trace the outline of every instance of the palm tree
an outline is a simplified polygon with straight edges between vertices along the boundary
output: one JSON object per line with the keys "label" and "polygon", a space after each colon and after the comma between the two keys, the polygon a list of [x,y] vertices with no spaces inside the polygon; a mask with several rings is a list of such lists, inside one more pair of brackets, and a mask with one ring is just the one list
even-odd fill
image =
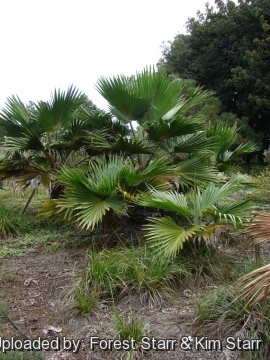
{"label": "palm tree", "polygon": [[[20,98],[14,96],[7,99],[6,106],[2,110],[0,114],[0,127],[5,137],[4,147],[7,151],[7,155],[0,163],[0,172],[2,176],[6,178],[20,175],[23,182],[25,182],[39,175],[42,184],[48,187],[51,180],[57,170],[65,163],[72,153],[81,147],[81,142],[78,143],[78,137],[85,128],[85,123],[80,122],[76,117],[79,107],[87,102],[87,97],[71,85],[66,92],[57,91],[55,90],[49,102],[39,101],[37,104],[31,103],[31,106],[24,105]],[[62,187],[57,182],[51,193],[52,198],[58,197]]]}
{"label": "palm tree", "polygon": [[[214,94],[197,88],[189,98],[180,95],[181,87],[181,81],[177,79],[171,81],[162,70],[158,71],[149,68],[131,78],[122,75],[111,78],[99,78],[96,87],[100,94],[108,101],[109,105],[111,120],[101,119],[99,129],[95,124],[92,115],[85,112],[85,120],[96,128],[85,132],[84,145],[92,158],[90,166],[85,168],[82,172],[66,167],[59,172],[59,179],[66,185],[67,191],[60,199],[48,204],[43,213],[49,215],[76,221],[83,227],[92,227],[98,224],[109,213],[124,213],[128,207],[140,205],[149,206],[145,197],[143,203],[135,200],[142,194],[151,194],[151,187],[156,191],[167,191],[172,181],[181,189],[192,189],[195,184],[204,183],[203,188],[209,182],[214,183],[225,182],[226,178],[215,168],[216,154],[222,145],[221,135],[207,133],[207,125],[204,118],[195,115],[190,111]],[[206,191],[215,193],[215,199],[221,195],[227,194],[223,188],[211,187]],[[202,224],[195,222],[196,230],[202,230]],[[213,203],[209,209],[215,211]],[[234,216],[233,209],[229,209]]]}

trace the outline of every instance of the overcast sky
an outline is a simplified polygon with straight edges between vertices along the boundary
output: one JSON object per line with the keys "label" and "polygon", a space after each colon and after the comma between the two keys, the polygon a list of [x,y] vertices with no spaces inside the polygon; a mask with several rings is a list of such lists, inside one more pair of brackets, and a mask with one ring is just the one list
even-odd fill
{"label": "overcast sky", "polygon": [[[17,95],[25,102],[41,100],[48,100],[52,91],[56,88],[66,89],[71,83],[87,94],[98,107],[106,109],[106,102],[95,90],[94,85],[100,76],[111,76],[121,74],[131,75],[141,70],[147,65],[155,65],[161,56],[161,46],[162,41],[172,40],[177,33],[185,33],[185,23],[188,17],[196,17],[197,10],[205,11],[205,0],[75,0],[0,0],[0,107],[4,106],[6,98],[11,95]],[[209,0],[210,5],[214,5],[214,0]]]}

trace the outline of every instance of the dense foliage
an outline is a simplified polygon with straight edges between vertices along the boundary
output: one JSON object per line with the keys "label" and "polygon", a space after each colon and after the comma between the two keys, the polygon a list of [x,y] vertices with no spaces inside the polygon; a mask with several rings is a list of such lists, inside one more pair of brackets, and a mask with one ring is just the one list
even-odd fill
{"label": "dense foliage", "polygon": [[207,88],[215,91],[223,104],[223,111],[232,112],[242,119],[243,123],[247,121],[249,125],[256,133],[258,144],[260,138],[258,134],[263,133],[263,149],[269,148],[270,142],[270,125],[269,121],[270,111],[270,73],[269,69],[270,53],[270,8],[268,0],[258,0],[252,1],[240,0],[238,6],[232,1],[226,1],[216,0],[217,11],[207,5],[205,15],[199,12],[196,19],[190,18],[187,23],[188,35],[178,34],[173,41],[163,47],[163,58],[159,63],[164,65],[169,74],[177,74],[182,78],[191,78]]}

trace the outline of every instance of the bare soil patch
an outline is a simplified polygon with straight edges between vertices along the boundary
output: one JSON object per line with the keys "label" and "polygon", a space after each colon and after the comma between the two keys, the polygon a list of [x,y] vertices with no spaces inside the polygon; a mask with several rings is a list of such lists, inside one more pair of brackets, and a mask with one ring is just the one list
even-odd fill
{"label": "bare soil patch", "polygon": [[[76,355],[71,351],[49,351],[43,353],[44,359],[54,360],[125,359],[128,354],[124,351],[113,352],[100,350],[97,346],[93,351],[89,351],[89,342],[91,337],[96,336],[102,339],[113,338],[117,335],[113,319],[113,308],[100,303],[96,310],[85,316],[74,316],[70,314],[63,315],[61,311],[62,303],[61,294],[79,278],[81,270],[84,264],[87,251],[84,247],[80,249],[60,249],[52,253],[47,254],[33,253],[17,258],[10,257],[0,260],[0,303],[6,306],[6,311],[11,318],[20,328],[28,339],[54,339],[58,336],[62,341],[64,337],[68,339],[84,339],[84,344]],[[154,337],[158,339],[175,339],[179,341],[183,336],[196,335],[192,334],[191,325],[194,318],[195,303],[192,297],[182,292],[177,296],[174,306],[168,306],[160,309],[141,307],[136,299],[128,303],[123,300],[116,306],[118,311],[128,317],[134,310],[139,315],[146,325],[145,331],[148,337]],[[183,359],[218,359],[227,360],[238,358],[236,353],[227,354],[223,351],[183,351],[178,344],[174,351],[138,351],[133,358],[162,360]],[[0,324],[0,331],[2,338],[22,337],[9,321],[3,318]]]}

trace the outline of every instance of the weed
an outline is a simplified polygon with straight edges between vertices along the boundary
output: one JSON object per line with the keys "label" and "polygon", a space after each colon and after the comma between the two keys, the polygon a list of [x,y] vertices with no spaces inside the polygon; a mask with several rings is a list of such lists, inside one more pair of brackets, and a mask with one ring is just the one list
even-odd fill
{"label": "weed", "polygon": [[86,288],[81,287],[77,287],[76,289],[75,287],[74,293],[75,299],[78,305],[78,309],[79,313],[84,314],[89,313],[96,305],[98,298],[98,293],[96,292],[89,293]]}
{"label": "weed", "polygon": [[123,249],[123,254],[126,260],[125,274],[124,275],[129,289],[135,290],[137,296],[139,295],[141,302],[148,302],[149,306],[154,304],[161,306],[162,302],[167,299],[172,299],[175,288],[173,284],[183,276],[187,275],[187,271],[182,265],[177,263],[171,259],[155,254],[144,246],[140,248],[128,249]]}
{"label": "weed", "polygon": [[[95,250],[90,251],[90,262],[85,268],[79,281],[75,284],[74,289],[64,300],[66,302],[76,304],[75,308],[81,308],[80,302],[84,302],[90,294],[93,299],[93,306],[96,299],[116,300],[120,297],[134,297],[135,293],[137,300],[139,297],[141,303],[146,303],[160,306],[166,300],[172,300],[176,284],[183,274],[187,275],[185,268],[167,257],[163,258],[155,255],[145,247],[131,248],[118,248],[111,250],[103,250],[99,252]],[[78,288],[80,290],[78,296]]]}

